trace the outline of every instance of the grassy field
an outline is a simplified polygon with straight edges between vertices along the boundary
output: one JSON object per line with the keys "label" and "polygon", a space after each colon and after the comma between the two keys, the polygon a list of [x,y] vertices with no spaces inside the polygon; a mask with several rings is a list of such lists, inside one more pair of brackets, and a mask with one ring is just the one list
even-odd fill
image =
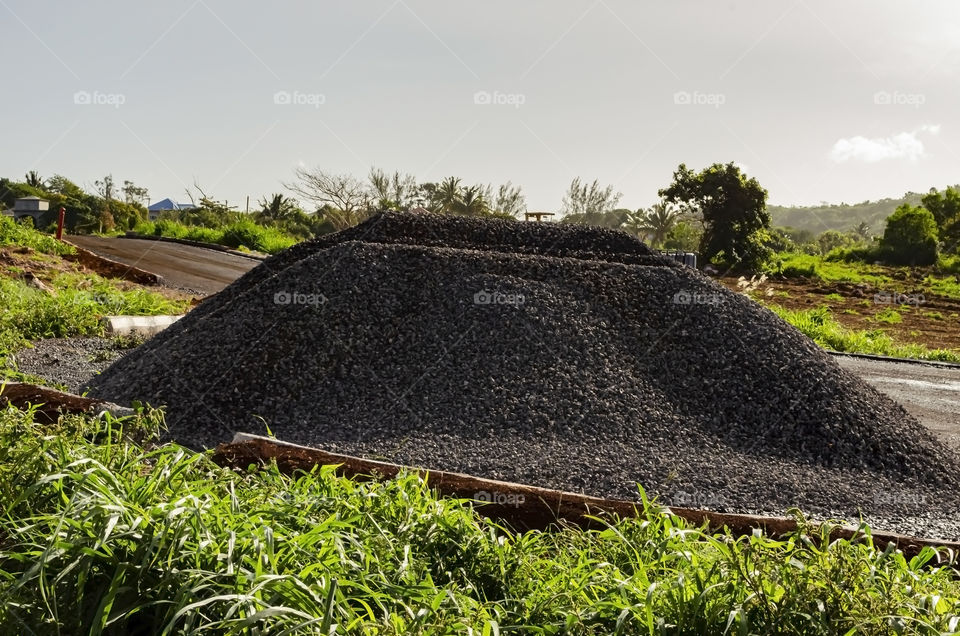
{"label": "grassy field", "polygon": [[0,629],[11,634],[149,633],[378,634],[832,634],[949,633],[960,625],[960,581],[953,569],[931,566],[932,549],[909,561],[898,553],[843,541],[818,545],[802,534],[776,539],[759,535],[742,538],[702,532],[652,504],[642,506],[638,519],[609,519],[606,529],[518,533],[481,518],[470,501],[438,498],[415,475],[388,482],[357,483],[335,476],[331,466],[289,479],[273,468],[238,473],[217,467],[207,457],[173,445],[151,445],[160,418],[153,412],[123,422],[67,416],[56,427],[34,424],[29,412],[0,410]]}
{"label": "grassy field", "polygon": [[[960,257],[941,258],[937,266],[924,268],[892,267],[861,263],[846,263],[803,254],[780,253],[763,284],[747,290],[747,294],[772,309],[785,320],[826,348],[839,351],[954,362],[960,362]],[[719,281],[733,290],[743,291],[743,281],[728,277]]]}
{"label": "grassy field", "polygon": [[[771,305],[771,310],[824,348],[840,352],[872,354],[893,357],[960,363],[960,352],[943,349],[931,349],[922,345],[897,343],[880,329],[866,330],[855,330],[844,327],[835,320],[829,308],[825,307],[808,310],[790,310],[777,305]],[[897,324],[901,321],[892,318],[896,316],[902,320],[902,315],[888,308],[880,316],[886,316],[886,320]]]}
{"label": "grassy field", "polygon": [[936,267],[894,267],[853,262],[832,261],[822,257],[795,253],[778,253],[766,273],[790,278],[803,278],[828,283],[864,283],[893,292],[918,291],[960,300],[960,257],[944,257]]}

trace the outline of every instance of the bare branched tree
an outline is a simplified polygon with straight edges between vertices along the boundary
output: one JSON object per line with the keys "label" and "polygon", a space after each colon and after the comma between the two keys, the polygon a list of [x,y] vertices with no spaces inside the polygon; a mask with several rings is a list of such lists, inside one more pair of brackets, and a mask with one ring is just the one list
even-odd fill
{"label": "bare branched tree", "polygon": [[340,175],[326,172],[318,168],[311,170],[299,166],[295,171],[296,182],[283,184],[286,188],[316,205],[318,209],[324,208],[326,217],[336,230],[346,229],[364,220],[370,214],[370,192],[367,184],[348,174]]}

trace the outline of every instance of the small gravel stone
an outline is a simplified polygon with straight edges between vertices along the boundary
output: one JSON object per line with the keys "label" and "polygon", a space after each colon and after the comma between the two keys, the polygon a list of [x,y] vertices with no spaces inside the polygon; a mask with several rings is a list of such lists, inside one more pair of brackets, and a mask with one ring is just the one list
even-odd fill
{"label": "small gravel stone", "polygon": [[129,351],[131,344],[108,338],[88,337],[90,338],[52,338],[33,342],[32,346],[18,351],[13,357],[19,371],[43,378],[49,382],[64,386],[69,392],[77,393],[91,380],[92,376],[102,371]]}

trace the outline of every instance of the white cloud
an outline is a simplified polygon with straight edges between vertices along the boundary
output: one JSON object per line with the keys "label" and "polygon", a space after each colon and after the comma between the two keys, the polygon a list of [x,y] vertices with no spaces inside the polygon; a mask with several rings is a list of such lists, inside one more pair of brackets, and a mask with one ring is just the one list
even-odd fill
{"label": "white cloud", "polygon": [[840,139],[832,146],[831,157],[835,162],[845,162],[849,160],[854,160],[866,162],[876,162],[891,159],[904,159],[915,161],[925,155],[925,147],[923,142],[918,136],[920,132],[935,135],[940,132],[940,125],[924,125],[914,131],[902,132],[892,136],[880,138],[868,138],[861,136]]}

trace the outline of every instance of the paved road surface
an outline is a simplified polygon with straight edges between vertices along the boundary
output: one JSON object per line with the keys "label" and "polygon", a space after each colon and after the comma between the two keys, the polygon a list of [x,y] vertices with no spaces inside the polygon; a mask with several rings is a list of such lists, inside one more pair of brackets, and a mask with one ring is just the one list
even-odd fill
{"label": "paved road surface", "polygon": [[901,404],[913,415],[934,432],[939,438],[960,451],[960,367],[935,366],[920,364],[903,363],[837,356],[836,359],[840,364]]}
{"label": "paved road surface", "polygon": [[191,291],[205,296],[218,292],[249,270],[258,265],[260,261],[218,251],[175,243],[142,239],[108,238],[80,235],[67,237],[69,241],[98,254],[163,276],[167,285]]}

